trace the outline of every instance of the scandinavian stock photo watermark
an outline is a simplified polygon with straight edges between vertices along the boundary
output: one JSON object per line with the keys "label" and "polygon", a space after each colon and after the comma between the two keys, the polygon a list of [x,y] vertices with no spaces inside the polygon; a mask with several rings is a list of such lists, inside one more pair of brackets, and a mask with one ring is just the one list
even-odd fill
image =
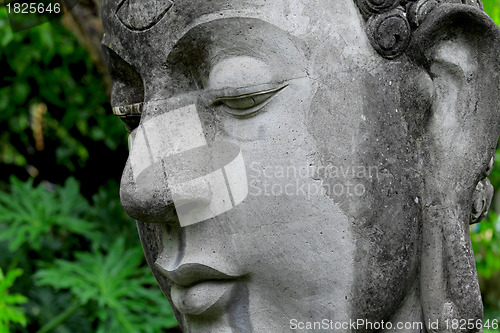
{"label": "scandinavian stock photo watermark", "polygon": [[246,197],[248,193],[246,170],[240,147],[233,143],[226,141],[208,143],[198,112],[196,104],[189,99],[178,105],[176,100],[158,100],[147,103],[145,107],[150,110],[168,110],[168,112],[162,112],[142,122],[138,128],[132,133],[130,140],[130,157],[132,172],[137,187],[149,186],[151,180],[161,179],[161,175],[165,175],[172,200],[174,204],[180,224],[183,227],[207,220],[228,211],[242,202]]}
{"label": "scandinavian stock photo watermark", "polygon": [[322,196],[327,195],[331,197],[350,196],[362,197],[366,192],[366,181],[372,179],[378,180],[380,176],[380,169],[376,166],[354,165],[353,166],[345,165],[338,166],[331,164],[319,166],[311,164],[301,166],[281,165],[265,165],[260,162],[252,162],[249,166],[249,194],[257,196],[301,196],[309,199],[314,196]]}
{"label": "scandinavian stock photo watermark", "polygon": [[[262,161],[251,160],[251,154],[245,155],[240,146],[232,141],[224,140],[219,141],[208,138],[199,114],[195,96],[187,96],[183,99],[167,99],[155,100],[141,104],[141,111],[148,115],[131,134],[129,159],[135,184],[137,189],[146,191],[149,184],[165,179],[164,185],[168,187],[169,195],[164,204],[174,204],[180,224],[183,227],[207,220],[229,211],[240,204],[249,196],[297,196],[308,200],[315,196],[342,197],[362,197],[367,191],[367,185],[379,180],[383,175],[377,166],[335,164],[316,165],[304,158],[303,163],[291,165],[285,161],[281,164],[270,165]],[[118,115],[131,110],[116,107],[113,112]]]}
{"label": "scandinavian stock photo watermark", "polygon": [[167,178],[166,183],[180,223],[183,227],[204,221],[224,213],[239,205],[249,196],[298,196],[308,200],[315,196],[346,197],[362,197],[367,191],[366,184],[378,180],[381,175],[378,166],[352,165],[344,165],[338,166],[330,164],[319,166],[304,162],[303,166],[293,165],[268,165],[261,161],[248,160],[238,145],[233,142],[208,140],[195,103],[189,99],[181,102],[177,100],[157,100],[146,103],[143,107],[154,115],[143,121],[130,137],[130,161],[132,172],[137,188],[150,184],[152,179],[161,179],[162,175]]}

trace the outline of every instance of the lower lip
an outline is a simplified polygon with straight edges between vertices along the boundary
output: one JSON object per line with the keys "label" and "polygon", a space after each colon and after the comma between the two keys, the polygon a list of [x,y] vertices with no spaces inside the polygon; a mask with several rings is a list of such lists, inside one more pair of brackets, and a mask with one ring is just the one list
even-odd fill
{"label": "lower lip", "polygon": [[172,301],[176,309],[183,314],[195,315],[208,314],[212,315],[224,312],[230,300],[231,290],[234,284],[234,281],[226,280],[208,280],[189,287],[181,287],[176,285],[172,285],[171,292]]}

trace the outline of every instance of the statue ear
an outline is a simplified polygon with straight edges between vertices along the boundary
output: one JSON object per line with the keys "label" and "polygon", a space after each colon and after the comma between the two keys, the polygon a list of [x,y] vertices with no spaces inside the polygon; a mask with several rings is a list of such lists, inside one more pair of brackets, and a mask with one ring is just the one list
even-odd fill
{"label": "statue ear", "polygon": [[[471,215],[478,195],[488,196],[492,194],[486,179],[500,132],[499,98],[500,94],[500,35],[498,29],[488,16],[478,8],[457,2],[439,4],[430,12],[422,23],[415,31],[412,42],[407,53],[412,60],[425,68],[433,81],[435,93],[431,108],[426,116],[423,140],[424,192],[422,196],[423,208],[421,286],[421,300],[426,324],[439,322],[439,327],[427,327],[429,332],[447,332],[446,319],[481,319],[483,310],[469,233]],[[487,198],[481,202],[488,202]]]}

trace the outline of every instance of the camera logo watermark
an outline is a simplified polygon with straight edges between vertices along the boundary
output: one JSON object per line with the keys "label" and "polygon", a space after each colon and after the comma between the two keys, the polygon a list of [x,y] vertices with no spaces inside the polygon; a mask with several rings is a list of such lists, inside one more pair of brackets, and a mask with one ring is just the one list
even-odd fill
{"label": "camera logo watermark", "polygon": [[[244,161],[239,147],[229,142],[218,142],[208,145],[204,133],[200,119],[195,105],[192,104],[160,114],[144,122],[135,130],[129,159],[137,186],[150,186],[150,180],[159,177],[166,177],[171,197],[176,209],[181,227],[191,225],[212,218],[229,210],[242,202],[248,194],[248,187]],[[147,103],[149,108],[158,109],[169,109],[162,100]]]}

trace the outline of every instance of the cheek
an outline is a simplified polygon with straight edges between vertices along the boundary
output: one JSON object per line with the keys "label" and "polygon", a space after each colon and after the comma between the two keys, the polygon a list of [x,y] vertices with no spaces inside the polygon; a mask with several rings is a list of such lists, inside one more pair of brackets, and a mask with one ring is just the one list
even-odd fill
{"label": "cheek", "polygon": [[[420,161],[417,142],[408,121],[401,95],[401,91],[405,84],[399,73],[404,71],[394,67],[381,67],[375,75],[364,77],[365,95],[362,111],[366,121],[361,123],[355,148],[356,154],[354,158],[356,164],[374,171],[361,178],[367,192],[355,201],[351,201],[352,221],[357,234],[357,279],[355,287],[358,302],[355,307],[358,312],[357,316],[379,320],[395,313],[398,306],[418,281],[417,274],[419,255],[421,216],[421,189],[422,181],[419,170]],[[391,293],[373,293],[372,290],[391,290]]]}
{"label": "cheek", "polygon": [[[355,227],[357,238],[356,242],[357,246],[355,273],[357,277],[354,286],[355,301],[354,309],[356,309],[355,318],[365,318],[373,320],[380,320],[392,316],[412,289],[417,287],[417,282],[419,258],[419,223],[418,218],[407,216],[411,214],[395,211],[391,217],[383,213],[381,217],[373,217],[372,226],[367,226],[361,229]],[[391,290],[391,292],[373,292]]]}
{"label": "cheek", "polygon": [[277,309],[290,318],[303,318],[305,313],[314,313],[315,319],[327,318],[343,321],[349,319],[349,304],[353,298],[351,291],[355,278],[354,263],[356,253],[354,235],[350,221],[331,200],[317,191],[321,184],[308,177],[286,175],[286,169],[280,177],[281,168],[268,169],[265,176],[260,165],[253,165],[248,179],[255,182],[250,185],[249,195],[244,202],[226,214],[224,224],[232,226],[231,240],[235,245],[233,254],[252,278],[249,286],[251,307]]}
{"label": "cheek", "polygon": [[[324,80],[329,85],[322,85],[315,96],[309,121],[309,130],[317,143],[321,165],[326,168],[322,179],[331,189],[329,196],[349,218],[356,237],[355,273],[356,279],[353,286],[355,317],[376,320],[383,319],[392,314],[410,289],[416,277],[419,255],[419,239],[421,219],[419,202],[421,181],[414,167],[418,165],[418,156],[415,152],[415,145],[401,109],[398,72],[380,68],[381,74],[347,73],[352,79],[342,79],[342,72]],[[392,290],[384,294],[383,290]]]}
{"label": "cheek", "polygon": [[[290,80],[288,86],[276,94],[264,108],[260,112],[253,116],[248,118],[238,118],[223,112],[219,112],[219,135],[222,139],[231,140],[239,144],[248,146],[257,145],[272,147],[267,149],[273,153],[281,152],[292,149],[297,145],[297,142],[303,141],[306,134],[306,118],[309,111],[311,98],[315,89],[315,85],[312,80],[305,78]],[[256,156],[265,156],[266,150],[264,149],[255,151],[253,148],[249,151],[254,151]]]}

